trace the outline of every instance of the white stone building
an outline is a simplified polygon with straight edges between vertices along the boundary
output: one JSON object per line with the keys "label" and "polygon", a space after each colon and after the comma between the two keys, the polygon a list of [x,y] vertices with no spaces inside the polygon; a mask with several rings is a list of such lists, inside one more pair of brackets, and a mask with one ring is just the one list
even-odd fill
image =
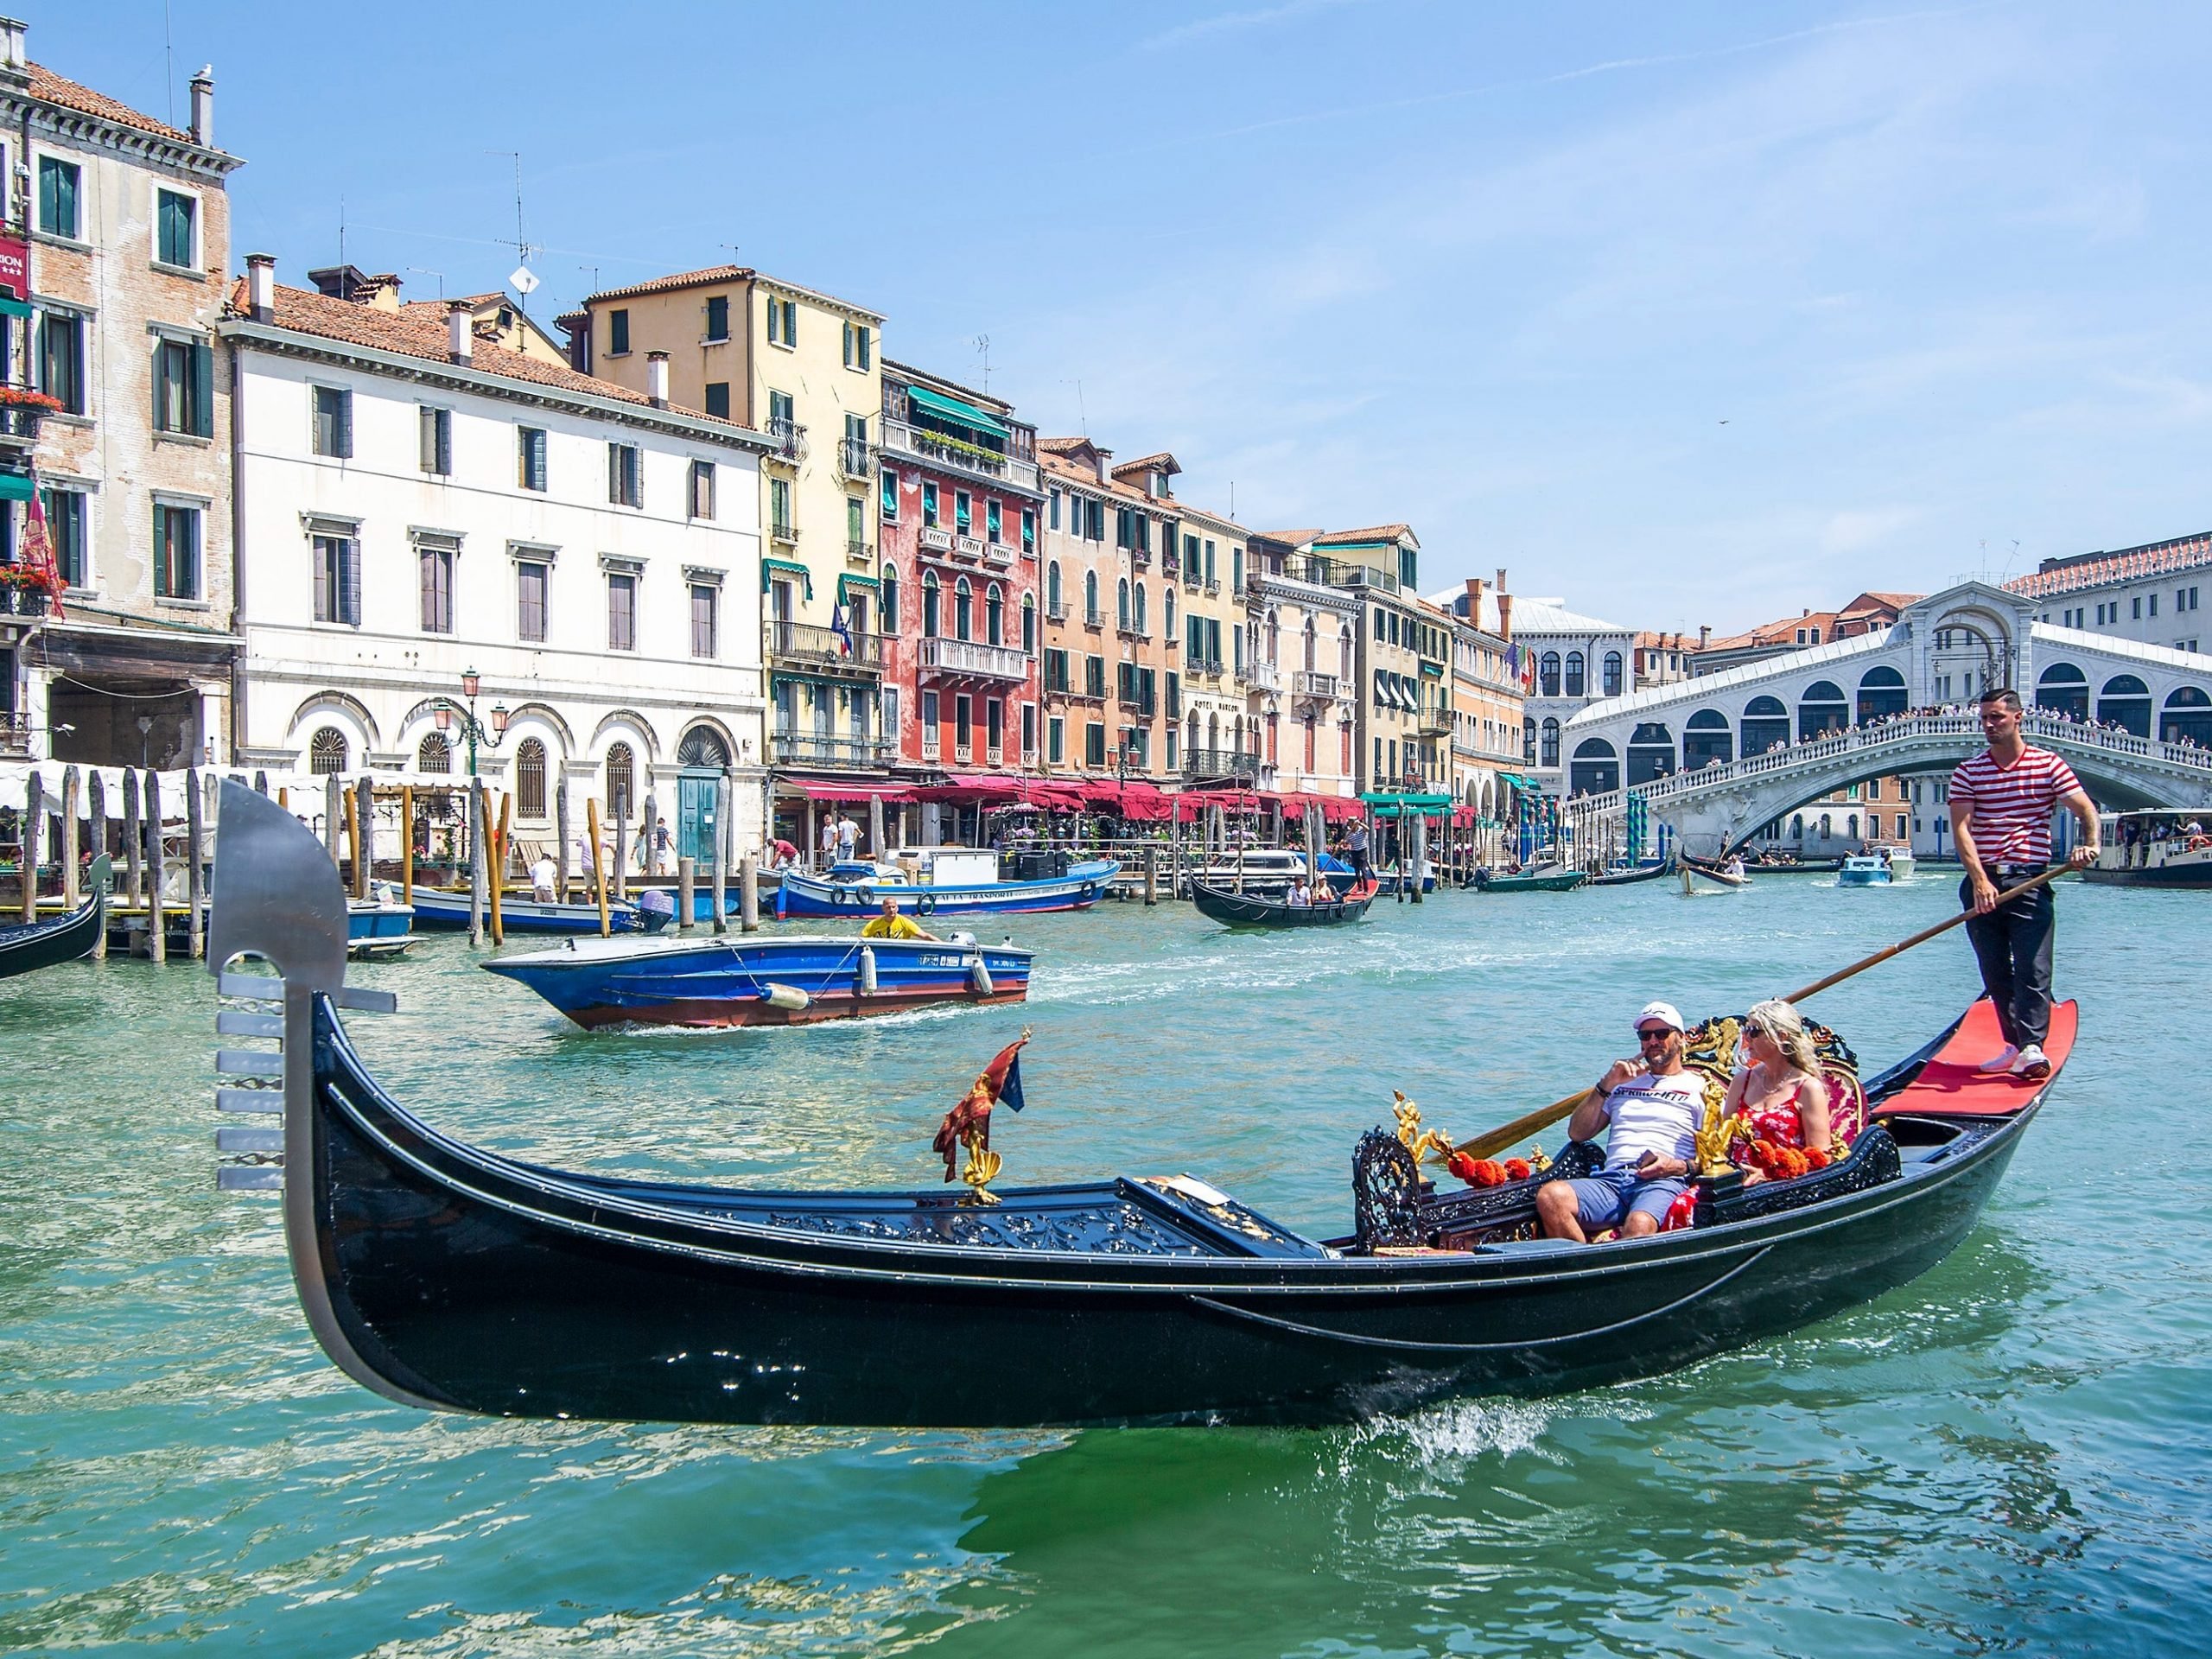
{"label": "white stone building", "polygon": [[436,778],[466,772],[467,744],[435,724],[440,700],[461,698],[465,671],[480,675],[480,718],[505,709],[505,739],[477,756],[480,772],[513,794],[517,834],[541,840],[553,828],[563,782],[579,828],[585,795],[637,810],[650,790],[684,853],[708,850],[716,779],[731,776],[733,851],[758,842],[764,804],[759,460],[766,442],[751,430],[490,343],[459,302],[439,322],[399,305],[395,284],[335,284],[365,302],[276,286],[269,257],[253,255],[219,332],[232,356],[238,607],[247,690],[237,715],[236,754],[241,765],[353,773],[366,767]]}
{"label": "white stone building", "polygon": [[2201,598],[2212,591],[2212,532],[2203,532],[2161,543],[2043,561],[2037,572],[2005,582],[2005,588],[2036,604],[2038,622],[2192,653],[2199,652],[2209,635],[2202,626]]}

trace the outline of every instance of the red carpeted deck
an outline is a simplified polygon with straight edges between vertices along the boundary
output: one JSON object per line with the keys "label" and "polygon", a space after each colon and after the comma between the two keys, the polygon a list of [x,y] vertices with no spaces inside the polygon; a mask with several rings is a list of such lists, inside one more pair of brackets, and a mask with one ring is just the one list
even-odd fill
{"label": "red carpeted deck", "polygon": [[[1993,1005],[1984,998],[1973,1004],[1956,1032],[1910,1084],[1878,1109],[1878,1114],[1913,1111],[1964,1116],[2005,1116],[2022,1109],[2051,1079],[2031,1080],[2002,1074],[1979,1073],[1974,1068],[2003,1048],[2004,1041]],[[2077,1027],[2077,1005],[2069,1000],[2054,1005],[2048,1041],[2044,1046],[2055,1077],[2070,1053]]]}

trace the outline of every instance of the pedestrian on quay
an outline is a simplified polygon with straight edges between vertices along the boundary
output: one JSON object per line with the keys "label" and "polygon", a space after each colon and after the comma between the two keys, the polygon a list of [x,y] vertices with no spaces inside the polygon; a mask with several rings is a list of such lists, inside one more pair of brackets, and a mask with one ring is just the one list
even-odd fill
{"label": "pedestrian on quay", "polygon": [[1965,926],[2005,1038],[2005,1046],[1979,1068],[2038,1080],[2051,1071],[2043,1047],[2050,1026],[2055,904],[2050,883],[1999,904],[2000,890],[2043,873],[2051,861],[2050,820],[2060,805],[2073,812],[2082,833],[2068,861],[2076,869],[2095,862],[2100,849],[2095,806],[2067,763],[2054,753],[2026,745],[2021,732],[2023,704],[2010,689],[1986,691],[1978,703],[1979,721],[1988,747],[1955,769],[1948,785],[1951,823],[1957,855],[1966,869],[1960,898],[1972,913]]}

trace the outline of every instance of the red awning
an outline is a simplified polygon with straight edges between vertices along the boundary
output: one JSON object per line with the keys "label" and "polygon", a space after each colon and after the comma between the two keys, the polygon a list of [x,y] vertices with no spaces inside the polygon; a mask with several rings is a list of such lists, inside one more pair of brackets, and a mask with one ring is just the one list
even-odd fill
{"label": "red awning", "polygon": [[938,803],[969,805],[988,805],[1026,801],[1056,810],[1074,810],[1083,798],[1072,785],[1018,774],[969,772],[951,774],[945,784],[917,790],[915,798]]}
{"label": "red awning", "polygon": [[918,798],[910,786],[904,784],[864,780],[834,780],[781,778],[777,780],[779,788],[810,800],[835,803],[863,803],[879,799],[889,804],[906,804]]}
{"label": "red awning", "polygon": [[1142,782],[1131,782],[1122,786],[1121,812],[1124,818],[1137,822],[1164,822],[1169,817],[1173,808],[1169,797],[1154,785]]}
{"label": "red awning", "polygon": [[1325,820],[1331,823],[1344,823],[1358,819],[1363,816],[1363,804],[1355,798],[1338,796],[1321,798]]}

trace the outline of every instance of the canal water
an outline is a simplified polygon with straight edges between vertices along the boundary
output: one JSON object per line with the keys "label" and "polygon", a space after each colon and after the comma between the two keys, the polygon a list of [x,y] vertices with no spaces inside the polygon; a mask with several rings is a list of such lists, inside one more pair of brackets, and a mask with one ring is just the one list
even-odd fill
{"label": "canal water", "polygon": [[[190,967],[80,963],[0,987],[0,1650],[181,1646],[300,1655],[1173,1655],[2197,1653],[2212,1625],[2212,1380],[2204,1030],[2212,986],[2202,897],[2071,886],[2060,897],[2061,988],[2082,1001],[2082,1047],[1985,1219],[1952,1259],[1911,1286],[1815,1327],[1661,1378],[1541,1402],[1465,1402],[1342,1430],[896,1433],[486,1422],[392,1408],[339,1377],[312,1344],[293,1298],[273,1201],[213,1192],[211,982]],[[1440,895],[1424,906],[1382,906],[1362,930],[1283,938],[1223,933],[1182,906],[1020,920],[1014,932],[1043,951],[1029,1007],[768,1033],[582,1034],[444,938],[355,978],[398,992],[398,1015],[353,1020],[370,1060],[400,1096],[461,1135],[536,1160],[719,1181],[855,1186],[934,1181],[931,1130],[977,1068],[1028,1021],[1027,1111],[997,1123],[1004,1184],[1188,1170],[1300,1229],[1346,1229],[1350,1147],[1401,1088],[1462,1137],[1593,1079],[1655,995],[1697,1016],[1801,984],[1942,915],[1954,880],[1852,892],[1802,875],[1689,899],[1662,883],[1572,895]],[[1814,1007],[1877,1067],[1930,1035],[1974,991],[1970,956],[1956,933],[1822,996]],[[991,1375],[998,1357],[949,1337],[911,1362]]]}

